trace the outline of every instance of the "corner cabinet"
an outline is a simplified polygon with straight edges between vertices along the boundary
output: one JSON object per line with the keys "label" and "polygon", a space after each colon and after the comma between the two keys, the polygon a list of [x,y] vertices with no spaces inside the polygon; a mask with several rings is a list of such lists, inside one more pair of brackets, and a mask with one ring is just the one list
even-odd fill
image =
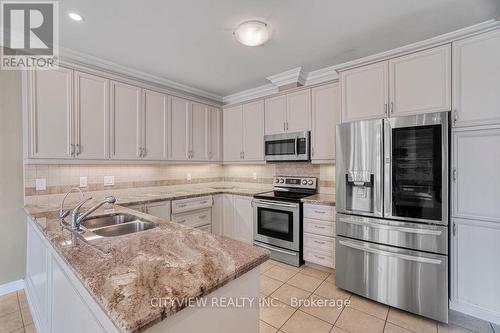
{"label": "corner cabinet", "polygon": [[49,70],[29,71],[28,76],[28,84],[29,90],[28,94],[29,102],[28,120],[29,124],[29,157],[35,158],[65,159],[74,157],[73,100],[73,71],[60,66],[58,70]]}
{"label": "corner cabinet", "polygon": [[223,120],[224,124],[223,128],[224,146],[224,162],[255,162],[264,161],[264,102],[262,100],[224,109]]}
{"label": "corner cabinet", "polygon": [[340,110],[339,83],[333,83],[326,85],[319,86],[311,89],[312,103],[312,121],[311,144],[311,158],[313,163],[330,162],[334,162],[335,156],[336,125],[340,123],[341,119]]}
{"label": "corner cabinet", "polygon": [[342,122],[347,122],[381,118],[395,116],[411,115],[451,110],[451,46],[448,44],[437,47],[413,53],[383,61],[347,70],[340,72],[341,94]]}
{"label": "corner cabinet", "polygon": [[453,127],[459,127],[500,124],[500,30],[490,32],[455,42],[453,45],[453,104],[454,116]]}

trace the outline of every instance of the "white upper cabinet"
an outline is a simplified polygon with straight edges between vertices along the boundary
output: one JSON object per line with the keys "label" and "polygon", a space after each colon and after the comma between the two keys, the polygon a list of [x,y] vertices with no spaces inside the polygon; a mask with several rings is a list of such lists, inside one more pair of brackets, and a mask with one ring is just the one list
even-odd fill
{"label": "white upper cabinet", "polygon": [[225,162],[241,161],[242,159],[243,144],[242,141],[243,126],[242,115],[242,105],[224,109],[223,112],[223,158]]}
{"label": "white upper cabinet", "polygon": [[475,130],[458,130],[453,133],[453,151],[452,156],[454,172],[452,186],[452,194],[453,206],[452,213],[454,217],[468,219],[474,219],[478,220],[500,222],[500,147],[500,128],[495,129]]}
{"label": "white upper cabinet", "polygon": [[170,125],[170,134],[168,142],[170,147],[169,152],[169,159],[174,160],[187,160],[190,155],[188,155],[189,145],[189,123],[188,125],[189,118],[188,114],[189,114],[191,106],[188,100],[176,97],[171,97],[170,117],[169,121]]}
{"label": "white upper cabinet", "polygon": [[33,158],[56,158],[60,159],[71,158],[74,154],[72,109],[73,81],[73,71],[60,66],[59,69],[51,70],[30,71],[30,87],[29,122],[29,156]]}
{"label": "white upper cabinet", "polygon": [[141,88],[123,83],[111,81],[111,157],[114,159],[136,159],[140,157],[140,153],[142,117],[142,93]]}
{"label": "white upper cabinet", "polygon": [[336,126],[340,121],[340,104],[339,83],[335,83],[312,88],[311,92],[312,98],[312,131],[311,133],[312,139],[311,145],[312,161],[333,161],[335,158],[335,146]]}
{"label": "white upper cabinet", "polygon": [[287,98],[286,127],[287,132],[306,131],[311,130],[311,89],[306,89],[291,93],[286,95]]}
{"label": "white upper cabinet", "polygon": [[453,106],[455,123],[454,127],[500,124],[500,30],[498,30],[466,39],[453,43]]}
{"label": "white upper cabinet", "polygon": [[80,72],[75,72],[74,77],[75,121],[75,157],[82,159],[105,159],[109,157],[109,89],[109,80],[101,77]]}
{"label": "white upper cabinet", "polygon": [[143,123],[142,130],[141,158],[149,160],[163,160],[167,158],[168,123],[167,123],[169,100],[169,96],[164,94],[148,90],[144,90],[143,97],[144,104],[142,122]]}
{"label": "white upper cabinet", "polygon": [[208,153],[209,137],[208,128],[209,130],[208,122],[209,118],[208,111],[208,106],[200,103],[193,102],[189,118],[190,116],[189,125],[190,125],[189,132],[190,143],[191,159],[198,161],[208,160]]}
{"label": "white upper cabinet", "polygon": [[286,121],[287,103],[287,99],[286,95],[282,95],[271,98],[265,99],[265,135],[282,133],[286,131]]}
{"label": "white upper cabinet", "polygon": [[264,161],[264,102],[262,100],[242,105],[243,141],[242,139],[243,147],[242,159],[246,161]]}
{"label": "white upper cabinet", "polygon": [[389,81],[390,85],[389,90],[390,112],[391,116],[397,116],[446,111],[451,110],[451,45],[445,45],[427,50],[403,56],[389,60]]}
{"label": "white upper cabinet", "polygon": [[208,141],[208,159],[211,161],[222,161],[222,110],[218,108],[212,107],[208,107],[208,114],[209,118],[208,123],[208,132],[209,136]]}
{"label": "white upper cabinet", "polygon": [[387,115],[388,103],[388,62],[384,61],[340,72],[341,94],[342,122],[349,122],[362,120],[383,118]]}

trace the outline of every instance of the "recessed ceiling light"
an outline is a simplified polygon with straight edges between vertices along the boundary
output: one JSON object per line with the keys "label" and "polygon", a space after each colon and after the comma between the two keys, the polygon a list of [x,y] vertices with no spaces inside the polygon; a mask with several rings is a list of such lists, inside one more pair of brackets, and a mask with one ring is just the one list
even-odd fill
{"label": "recessed ceiling light", "polygon": [[69,12],[68,15],[72,20],[79,21],[83,21],[83,16],[80,15],[80,14],[73,12]]}
{"label": "recessed ceiling light", "polygon": [[268,41],[270,37],[271,33],[270,26],[266,23],[262,21],[256,20],[249,20],[243,22],[235,29],[234,34],[235,38],[242,44],[249,46],[256,46],[261,45]]}

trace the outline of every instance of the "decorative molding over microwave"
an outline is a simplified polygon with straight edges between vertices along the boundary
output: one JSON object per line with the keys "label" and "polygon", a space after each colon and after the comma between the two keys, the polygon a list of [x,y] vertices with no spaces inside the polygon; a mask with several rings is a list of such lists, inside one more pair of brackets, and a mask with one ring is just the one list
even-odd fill
{"label": "decorative molding over microwave", "polygon": [[302,70],[302,67],[297,67],[292,69],[273,75],[266,77],[272,84],[278,87],[286,86],[294,84],[297,86],[301,86],[305,85],[306,76]]}

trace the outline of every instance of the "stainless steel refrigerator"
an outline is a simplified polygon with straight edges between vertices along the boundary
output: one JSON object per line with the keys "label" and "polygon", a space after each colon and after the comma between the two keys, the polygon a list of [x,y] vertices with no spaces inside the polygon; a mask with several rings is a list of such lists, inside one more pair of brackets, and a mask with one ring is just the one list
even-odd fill
{"label": "stainless steel refrigerator", "polygon": [[340,124],[336,128],[336,234],[336,285],[341,288],[388,305],[444,322],[448,321],[448,220],[449,194],[448,164],[449,158],[448,147],[449,141],[448,112]]}

